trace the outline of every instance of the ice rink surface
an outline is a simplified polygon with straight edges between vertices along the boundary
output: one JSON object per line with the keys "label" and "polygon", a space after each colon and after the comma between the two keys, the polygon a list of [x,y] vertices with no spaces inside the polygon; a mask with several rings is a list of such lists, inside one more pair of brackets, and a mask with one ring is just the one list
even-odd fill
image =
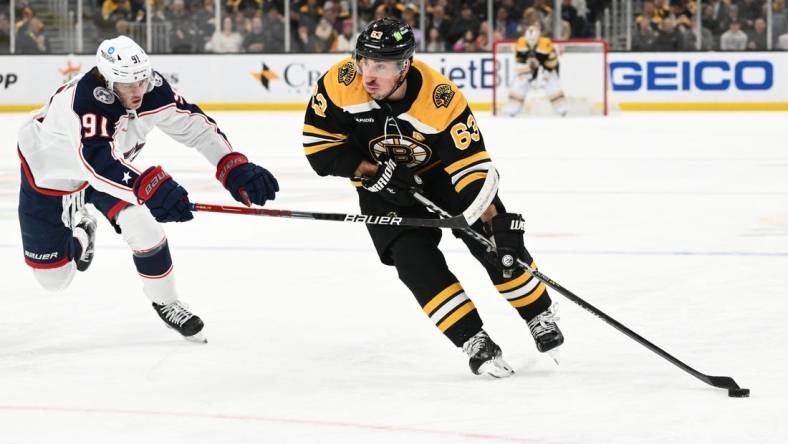
{"label": "ice rink surface", "polygon": [[[166,225],[182,300],[206,321],[207,346],[188,343],[163,325],[142,293],[127,247],[104,220],[100,221],[95,262],[66,291],[54,295],[39,288],[24,262],[16,213],[19,173],[14,137],[23,115],[0,115],[3,147],[0,159],[0,264],[2,268],[2,304],[0,308],[0,444],[43,443],[607,443],[787,443],[788,367],[788,133],[785,114],[722,114],[641,114],[596,118],[509,120],[479,116],[482,133],[501,175],[501,195],[508,208],[526,215],[526,244],[544,273],[703,373],[730,376],[753,392],[750,399],[736,399],[691,377],[554,292],[566,338],[560,367],[537,351],[525,324],[495,291],[474,259],[447,232],[442,245],[450,264],[517,373],[504,381],[471,375],[466,357],[439,333],[391,269],[379,263],[362,225],[199,213],[191,223]],[[357,213],[354,190],[343,179],[316,177],[301,152],[301,113],[214,113],[215,118],[236,148],[277,174],[282,190],[271,208]],[[162,164],[199,202],[232,203],[205,159],[155,131],[137,162],[141,165]]]}

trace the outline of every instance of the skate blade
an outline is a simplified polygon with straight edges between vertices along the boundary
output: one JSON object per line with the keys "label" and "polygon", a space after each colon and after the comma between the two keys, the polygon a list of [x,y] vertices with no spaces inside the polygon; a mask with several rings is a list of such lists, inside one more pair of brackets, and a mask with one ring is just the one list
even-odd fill
{"label": "skate blade", "polygon": [[556,347],[556,348],[550,350],[546,352],[552,359],[556,364],[556,365],[560,365],[560,347]]}
{"label": "skate blade", "polygon": [[500,358],[496,358],[482,364],[479,368],[479,374],[486,374],[496,378],[503,378],[508,377],[514,374],[514,370],[504,361]]}
{"label": "skate blade", "polygon": [[201,333],[203,332],[199,332],[194,335],[190,336],[184,336],[184,338],[188,341],[196,343],[201,343],[205,344],[208,342],[206,337]]}

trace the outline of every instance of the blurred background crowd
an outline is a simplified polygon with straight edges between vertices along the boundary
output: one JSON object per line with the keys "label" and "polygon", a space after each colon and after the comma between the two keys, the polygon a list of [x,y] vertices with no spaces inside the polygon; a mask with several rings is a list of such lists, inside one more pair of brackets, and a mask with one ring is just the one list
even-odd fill
{"label": "blurred background crowd", "polygon": [[352,49],[357,31],[372,20],[387,16],[401,18],[414,29],[419,50],[433,52],[471,52],[492,50],[492,41],[518,38],[530,24],[540,26],[544,34],[561,38],[606,38],[614,50],[660,51],[788,49],[788,20],[784,0],[704,0],[699,4],[693,0],[360,0],[300,0],[287,3],[282,0],[146,0],[76,0],[0,0],[0,53],[37,54],[48,53],[93,52],[101,39],[123,34],[135,38],[154,53],[212,53],[347,52]]}

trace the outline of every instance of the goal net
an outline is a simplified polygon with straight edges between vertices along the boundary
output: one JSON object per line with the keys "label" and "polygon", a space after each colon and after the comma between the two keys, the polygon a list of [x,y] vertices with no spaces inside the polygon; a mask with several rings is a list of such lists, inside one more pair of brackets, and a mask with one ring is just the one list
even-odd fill
{"label": "goal net", "polygon": [[[607,43],[601,39],[571,39],[553,41],[559,60],[559,75],[561,87],[567,102],[568,115],[607,115],[608,110],[607,95],[608,86],[607,75]],[[495,71],[492,93],[492,111],[494,115],[502,115],[501,111],[508,101],[509,89],[515,76],[515,40],[505,40],[496,42],[493,47],[493,64]],[[529,91],[521,115],[552,115],[552,107],[544,91],[544,83],[537,77]]]}

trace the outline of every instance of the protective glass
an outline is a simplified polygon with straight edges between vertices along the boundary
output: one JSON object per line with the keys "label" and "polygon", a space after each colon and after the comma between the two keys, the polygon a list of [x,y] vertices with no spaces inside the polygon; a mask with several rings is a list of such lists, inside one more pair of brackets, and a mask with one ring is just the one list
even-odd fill
{"label": "protective glass", "polygon": [[355,64],[357,72],[363,75],[373,75],[377,77],[393,78],[399,75],[405,67],[405,60],[383,60],[371,59],[364,57],[356,57]]}
{"label": "protective glass", "polygon": [[147,92],[149,82],[149,78],[147,78],[142,80],[134,82],[123,83],[119,82],[114,83],[114,88],[118,94],[131,94],[136,93],[140,91]]}

